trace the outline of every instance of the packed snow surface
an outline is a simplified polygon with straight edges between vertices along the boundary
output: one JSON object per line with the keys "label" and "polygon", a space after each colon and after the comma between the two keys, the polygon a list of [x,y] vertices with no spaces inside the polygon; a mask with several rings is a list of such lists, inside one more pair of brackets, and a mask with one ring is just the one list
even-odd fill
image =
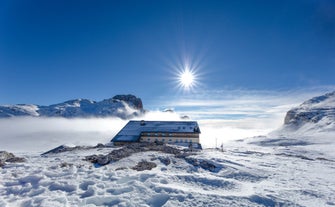
{"label": "packed snow surface", "polygon": [[[120,148],[107,148],[78,150],[42,156],[38,154],[22,153],[16,155],[28,159],[23,163],[8,163],[0,170],[0,206],[119,206],[274,206],[335,206],[335,151],[335,141],[331,134],[319,134],[311,137],[256,137],[230,142],[223,146],[223,150],[219,149],[206,149],[189,156],[199,161],[205,160],[219,167],[217,171],[211,171],[204,169],[171,154],[150,151],[136,153],[117,161],[103,166],[99,166],[83,160],[86,156],[94,154],[107,154],[111,151]],[[131,169],[142,161],[154,162],[157,166],[150,170],[138,171]],[[162,162],[168,158],[172,162]]]}

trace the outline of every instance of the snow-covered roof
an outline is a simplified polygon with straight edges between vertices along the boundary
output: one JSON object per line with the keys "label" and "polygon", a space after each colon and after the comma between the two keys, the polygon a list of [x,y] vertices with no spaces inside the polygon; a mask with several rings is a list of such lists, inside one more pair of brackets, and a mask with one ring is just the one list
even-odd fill
{"label": "snow-covered roof", "polygon": [[129,121],[126,125],[112,140],[113,141],[138,141],[142,132],[151,132],[174,133],[200,133],[200,130],[197,122],[195,121],[145,121],[141,120],[143,121]]}

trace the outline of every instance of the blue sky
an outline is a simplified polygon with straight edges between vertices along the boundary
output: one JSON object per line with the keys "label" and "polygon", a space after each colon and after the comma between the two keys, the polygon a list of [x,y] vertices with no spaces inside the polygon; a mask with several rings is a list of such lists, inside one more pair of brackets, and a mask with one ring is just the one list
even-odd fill
{"label": "blue sky", "polygon": [[[235,91],[243,91],[243,97],[256,97],[260,101],[264,95],[275,91],[279,98],[293,90],[306,93],[312,88],[324,92],[334,89],[335,65],[335,2],[330,0],[244,1],[166,1],[73,1],[69,0],[45,1],[4,0],[0,2],[0,104],[31,103],[45,105],[57,103],[76,98],[85,98],[100,100],[119,94],[133,94],[142,98],[145,108],[174,107],[182,111],[188,106],[182,104],[184,99],[204,102],[209,99],[219,100],[215,106],[222,106],[223,101],[231,99],[238,100],[239,94]],[[176,77],[179,71],[187,64],[194,69],[198,84],[191,91],[184,91],[177,86]],[[217,111],[223,109],[215,107]]]}

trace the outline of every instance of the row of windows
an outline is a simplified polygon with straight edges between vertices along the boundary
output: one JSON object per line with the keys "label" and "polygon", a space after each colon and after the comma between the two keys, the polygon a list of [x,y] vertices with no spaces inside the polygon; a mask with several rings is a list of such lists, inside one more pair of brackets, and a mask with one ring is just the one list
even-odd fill
{"label": "row of windows", "polygon": [[190,133],[167,133],[169,134],[163,133],[142,133],[142,135],[147,136],[155,137],[162,136],[160,137],[165,137],[170,136],[168,137],[180,136],[184,136],[188,137],[193,136],[195,137],[199,135],[198,134]]}
{"label": "row of windows", "polygon": [[[166,136],[166,134],[164,133],[142,133],[148,135],[149,136],[153,135],[156,136],[161,135],[162,136]],[[169,133],[168,136],[173,136],[173,134]]]}
{"label": "row of windows", "polygon": [[152,139],[148,138],[144,141],[149,141],[147,142],[154,141],[168,142],[171,143],[173,142],[178,143],[189,143],[191,142],[192,144],[192,140],[190,139],[172,139],[174,140],[170,139],[162,139],[154,138]]}

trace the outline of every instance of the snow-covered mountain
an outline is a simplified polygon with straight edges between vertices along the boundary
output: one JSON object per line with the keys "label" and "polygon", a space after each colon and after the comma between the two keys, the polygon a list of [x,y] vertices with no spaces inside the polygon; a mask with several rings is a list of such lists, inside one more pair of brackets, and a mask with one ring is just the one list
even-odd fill
{"label": "snow-covered mountain", "polygon": [[284,126],[283,129],[291,131],[309,132],[310,131],[316,132],[331,131],[335,130],[335,91],[321,96],[315,97],[303,103],[299,106],[292,109],[287,112],[284,122]]}
{"label": "snow-covered mountain", "polygon": [[143,105],[141,99],[133,95],[117,95],[112,98],[103,100],[99,102],[94,101],[86,99],[80,99],[70,100],[62,103],[45,106],[36,105],[28,104],[6,105],[0,106],[0,118],[9,117],[25,116],[42,117],[64,117],[68,118],[83,117],[118,117],[124,119],[128,119],[140,115],[144,112]]}

